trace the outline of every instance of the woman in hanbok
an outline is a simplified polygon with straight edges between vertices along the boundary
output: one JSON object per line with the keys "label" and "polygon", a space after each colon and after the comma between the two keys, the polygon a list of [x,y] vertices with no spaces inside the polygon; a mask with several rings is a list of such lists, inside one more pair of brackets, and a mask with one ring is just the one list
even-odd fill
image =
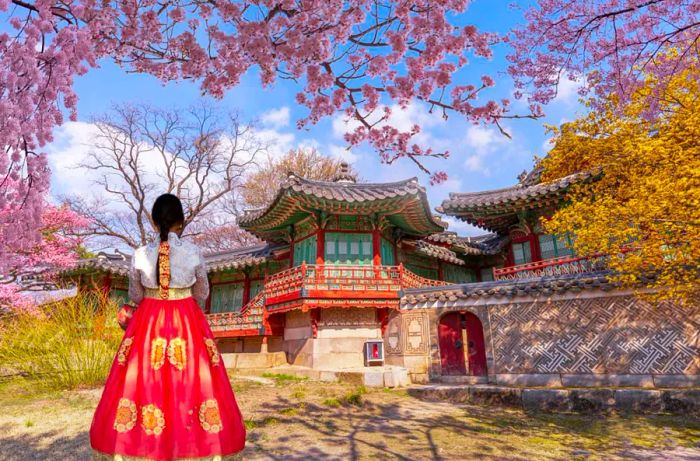
{"label": "woman in hanbok", "polygon": [[154,202],[151,219],[160,232],[155,241],[134,251],[129,274],[129,299],[138,305],[129,323],[113,363],[100,401],[96,409],[90,430],[90,441],[94,460],[137,461],[222,461],[235,459],[245,444],[245,427],[221,357],[202,309],[209,292],[205,263],[198,247],[180,238],[185,218],[180,200],[175,195],[163,194]]}

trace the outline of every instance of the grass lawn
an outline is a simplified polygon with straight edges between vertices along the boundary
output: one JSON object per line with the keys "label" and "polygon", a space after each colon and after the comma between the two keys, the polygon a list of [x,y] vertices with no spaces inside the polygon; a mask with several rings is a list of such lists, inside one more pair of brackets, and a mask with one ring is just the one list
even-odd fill
{"label": "grass lawn", "polygon": [[[365,389],[347,385],[317,382],[281,375],[268,374],[258,378],[237,377],[232,380],[248,429],[248,441],[244,460],[269,460],[347,459],[352,460],[453,460],[462,459],[501,460],[700,460],[700,420],[679,416],[592,417],[551,415],[531,416],[519,411],[499,408],[420,401],[402,391]],[[24,393],[14,383],[5,383],[0,390],[0,460],[89,460],[88,429],[101,389],[90,389],[56,393]]]}

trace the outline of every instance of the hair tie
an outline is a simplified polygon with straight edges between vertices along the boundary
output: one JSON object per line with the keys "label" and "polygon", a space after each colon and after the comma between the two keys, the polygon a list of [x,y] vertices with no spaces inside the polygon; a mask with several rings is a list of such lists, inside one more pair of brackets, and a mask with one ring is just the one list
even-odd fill
{"label": "hair tie", "polygon": [[165,241],[160,243],[158,252],[159,280],[159,292],[161,299],[168,299],[169,286],[170,282],[170,246],[169,242]]}

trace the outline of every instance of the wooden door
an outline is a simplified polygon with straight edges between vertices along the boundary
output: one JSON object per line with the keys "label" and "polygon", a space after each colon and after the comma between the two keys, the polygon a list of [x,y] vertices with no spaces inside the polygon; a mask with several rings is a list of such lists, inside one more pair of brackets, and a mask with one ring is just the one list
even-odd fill
{"label": "wooden door", "polygon": [[461,326],[461,315],[458,311],[444,315],[441,319],[438,328],[442,373],[444,375],[466,375],[466,366],[464,358],[464,347],[462,339]]}
{"label": "wooden door", "polygon": [[485,376],[487,372],[484,337],[482,324],[475,314],[468,312],[464,314],[467,342],[467,354],[469,366],[469,374],[472,376]]}

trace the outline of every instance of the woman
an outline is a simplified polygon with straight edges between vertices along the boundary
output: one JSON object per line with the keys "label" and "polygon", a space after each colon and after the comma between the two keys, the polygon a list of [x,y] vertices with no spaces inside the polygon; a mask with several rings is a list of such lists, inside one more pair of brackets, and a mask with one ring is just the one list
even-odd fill
{"label": "woman", "polygon": [[151,244],[138,248],[132,257],[129,279],[129,298],[138,306],[126,330],[95,413],[90,431],[90,439],[94,460],[148,461],[185,460],[231,460],[245,445],[245,428],[222,360],[205,317],[200,309],[209,293],[205,264],[200,251],[194,244],[180,239],[185,219],[180,201],[175,195],[165,194],[157,198],[152,208],[152,219],[159,232],[159,237]]}

